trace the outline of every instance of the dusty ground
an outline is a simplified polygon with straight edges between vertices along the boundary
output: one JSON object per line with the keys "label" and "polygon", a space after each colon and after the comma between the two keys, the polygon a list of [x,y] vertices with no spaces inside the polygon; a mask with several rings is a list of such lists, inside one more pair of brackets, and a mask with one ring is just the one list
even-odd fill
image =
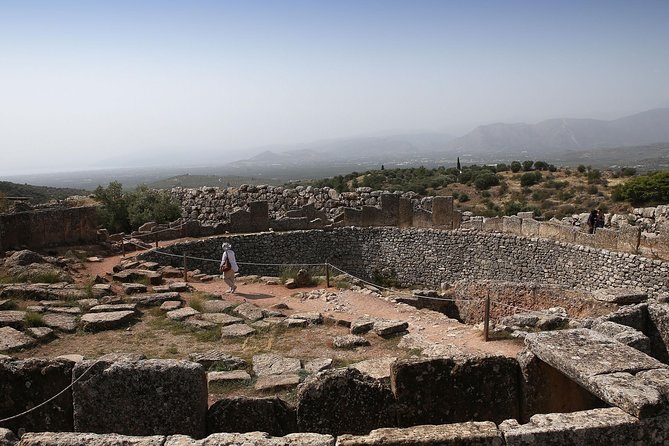
{"label": "dusty ground", "polygon": [[[296,291],[304,293],[321,287],[290,290],[281,285],[268,285],[239,278],[237,294],[226,294],[227,285],[220,278],[208,283],[190,282],[197,292],[182,294],[186,300],[202,299],[205,293],[220,294],[223,299],[235,302],[249,301],[263,308],[279,303],[288,304],[287,314],[310,311],[321,312],[326,319],[326,324],[300,329],[289,329],[277,326],[260,331],[256,335],[242,339],[221,340],[216,331],[194,332],[179,323],[167,320],[158,308],[145,310],[140,320],[126,329],[112,330],[95,333],[60,334],[58,339],[27,351],[15,354],[16,357],[52,357],[68,354],[78,354],[88,358],[95,358],[107,353],[118,352],[142,353],[149,358],[164,358],[187,359],[190,353],[218,349],[243,358],[250,364],[254,354],[270,352],[301,359],[332,358],[334,366],[342,366],[372,358],[387,357],[405,358],[420,352],[397,347],[400,337],[387,339],[371,334],[365,335],[372,345],[350,350],[333,349],[332,342],[333,336],[348,334],[348,328],[333,321],[340,320],[351,321],[363,316],[409,321],[409,333],[419,334],[446,351],[455,353],[516,355],[522,348],[522,342],[510,340],[483,342],[481,331],[435,312],[415,308],[358,292],[333,288],[327,290],[337,293],[336,301],[346,307],[345,311],[332,311],[332,303],[321,299],[304,299],[295,296]],[[106,258],[101,263],[87,263],[77,276],[77,281],[82,283],[96,275],[104,276],[122,258],[115,256]],[[220,394],[255,394],[252,386],[234,385],[214,392],[212,402]],[[290,400],[293,392],[274,392]],[[120,295],[120,286],[114,285]]]}

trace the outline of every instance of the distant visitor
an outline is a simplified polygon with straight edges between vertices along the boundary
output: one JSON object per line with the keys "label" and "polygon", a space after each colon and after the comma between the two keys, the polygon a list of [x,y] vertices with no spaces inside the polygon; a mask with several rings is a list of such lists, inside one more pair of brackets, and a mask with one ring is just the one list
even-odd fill
{"label": "distant visitor", "polygon": [[220,266],[220,270],[223,274],[224,280],[229,287],[228,293],[234,293],[238,287],[235,284],[235,274],[239,269],[236,261],[236,257],[231,245],[231,244],[226,242],[222,244],[223,253]]}

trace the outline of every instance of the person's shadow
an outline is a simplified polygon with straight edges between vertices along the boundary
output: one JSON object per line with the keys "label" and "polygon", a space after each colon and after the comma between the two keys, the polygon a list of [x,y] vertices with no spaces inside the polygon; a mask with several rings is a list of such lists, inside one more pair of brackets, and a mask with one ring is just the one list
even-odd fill
{"label": "person's shadow", "polygon": [[237,291],[233,294],[235,295],[242,298],[247,299],[257,300],[264,299],[272,298],[276,297],[270,294],[260,293],[245,293]]}

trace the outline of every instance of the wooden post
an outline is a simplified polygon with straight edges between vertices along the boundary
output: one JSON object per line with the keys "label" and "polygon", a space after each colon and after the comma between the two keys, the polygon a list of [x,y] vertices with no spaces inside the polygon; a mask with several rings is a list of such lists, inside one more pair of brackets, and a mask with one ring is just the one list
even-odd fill
{"label": "wooden post", "polygon": [[155,240],[155,248],[158,248],[158,234],[156,233],[154,234]]}
{"label": "wooden post", "polygon": [[487,342],[489,341],[489,330],[490,308],[490,298],[489,293],[486,297],[485,309],[484,324],[484,341]]}
{"label": "wooden post", "polygon": [[331,285],[330,284],[330,266],[328,262],[327,261],[325,265],[326,269],[326,286],[328,289]]}
{"label": "wooden post", "polygon": [[188,278],[187,261],[186,254],[184,251],[183,256],[183,276],[184,282],[188,282]]}

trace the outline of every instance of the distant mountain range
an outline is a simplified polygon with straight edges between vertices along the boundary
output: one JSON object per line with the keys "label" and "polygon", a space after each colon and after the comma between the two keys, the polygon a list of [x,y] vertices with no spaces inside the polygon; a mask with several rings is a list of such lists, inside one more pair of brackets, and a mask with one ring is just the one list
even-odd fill
{"label": "distant mountain range", "polygon": [[308,167],[330,163],[341,163],[366,165],[370,163],[413,164],[423,161],[451,161],[458,156],[466,160],[480,161],[535,157],[558,159],[562,157],[574,158],[574,153],[591,151],[595,149],[620,148],[618,153],[624,153],[627,146],[645,146],[669,141],[669,108],[661,108],[613,120],[577,119],[552,119],[533,124],[518,123],[512,124],[500,123],[480,126],[463,136],[455,138],[450,135],[438,133],[422,133],[377,137],[366,137],[330,140],[292,146],[286,146],[266,151],[246,160],[234,162],[224,166],[242,171],[249,169],[267,167],[284,168],[302,166]]}
{"label": "distant mountain range", "polygon": [[574,151],[600,148],[642,145],[669,141],[669,108],[652,110],[610,121],[587,119],[551,119],[535,124],[495,124],[480,126],[464,136],[451,140],[445,149],[449,151],[456,150],[461,152],[480,154],[522,153],[547,155],[570,150]]}

